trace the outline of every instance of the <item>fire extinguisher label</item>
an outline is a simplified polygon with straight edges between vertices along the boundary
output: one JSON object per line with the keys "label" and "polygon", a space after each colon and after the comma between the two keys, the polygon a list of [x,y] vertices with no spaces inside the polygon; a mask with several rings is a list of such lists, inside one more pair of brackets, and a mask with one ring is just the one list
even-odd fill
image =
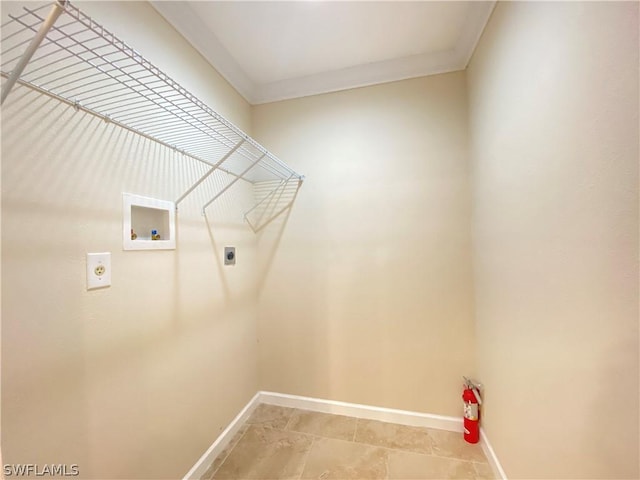
{"label": "fire extinguisher label", "polygon": [[464,406],[464,417],[470,420],[474,420],[474,421],[478,420],[478,404],[470,403],[465,403]]}

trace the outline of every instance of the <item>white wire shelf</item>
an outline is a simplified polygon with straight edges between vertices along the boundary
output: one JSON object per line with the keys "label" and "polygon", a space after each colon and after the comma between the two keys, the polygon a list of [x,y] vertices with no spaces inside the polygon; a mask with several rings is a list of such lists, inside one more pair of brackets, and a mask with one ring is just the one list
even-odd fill
{"label": "white wire shelf", "polygon": [[25,6],[19,15],[11,15],[1,26],[1,65],[0,74],[3,78],[1,103],[3,103],[15,84],[25,86],[171,148],[212,167],[175,201],[176,205],[217,170],[229,173],[232,179],[203,207],[203,211],[240,179],[251,183],[275,181],[278,186],[295,181],[300,186],[304,178],[250,137],[153,65],[132,48],[68,1],[61,0],[39,6]]}

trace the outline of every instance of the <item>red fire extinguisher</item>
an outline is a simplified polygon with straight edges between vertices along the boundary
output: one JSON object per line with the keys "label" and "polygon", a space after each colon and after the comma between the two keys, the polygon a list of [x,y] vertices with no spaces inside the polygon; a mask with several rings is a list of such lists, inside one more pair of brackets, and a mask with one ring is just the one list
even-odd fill
{"label": "red fire extinguisher", "polygon": [[480,411],[479,407],[482,403],[479,391],[481,385],[463,376],[464,380],[464,388],[462,396],[464,404],[464,438],[467,442],[475,444],[479,442],[479,427]]}

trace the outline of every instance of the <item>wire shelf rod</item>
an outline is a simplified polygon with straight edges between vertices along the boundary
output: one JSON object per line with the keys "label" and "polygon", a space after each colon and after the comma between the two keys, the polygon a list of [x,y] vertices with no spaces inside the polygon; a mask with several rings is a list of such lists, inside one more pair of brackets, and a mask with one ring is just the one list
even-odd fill
{"label": "wire shelf rod", "polygon": [[263,157],[260,157],[242,172],[238,177],[233,180],[222,189],[202,207],[202,212],[204,216],[207,207],[228,190],[232,186],[239,180],[243,178]]}
{"label": "wire shelf rod", "polygon": [[190,131],[195,136],[204,136],[210,138],[215,138],[221,140],[228,139],[219,133],[209,132],[194,133],[192,127],[183,124],[184,123],[172,118],[168,119],[160,117],[156,118],[151,115],[155,110],[142,107],[138,110],[145,113],[143,114],[137,114],[137,110],[132,112],[126,111],[118,111],[114,110],[110,112],[111,116],[119,118],[121,121],[138,125],[140,129],[147,127],[151,128],[154,126],[158,128],[166,127]]}
{"label": "wire shelf rod", "polygon": [[133,112],[123,111],[118,111],[114,110],[110,112],[110,116],[117,118],[121,121],[138,125],[138,128],[157,126],[159,127],[166,126],[185,129],[191,132],[195,136],[203,136],[215,139],[223,143],[227,143],[229,147],[233,146],[237,140],[235,138],[241,136],[231,132],[226,135],[215,129],[215,125],[205,125],[207,130],[199,132],[193,132],[192,126],[186,125],[178,119],[172,118],[154,117],[148,114],[155,112],[154,110],[144,109],[145,115],[139,115],[135,109]]}
{"label": "wire shelf rod", "polygon": [[[97,77],[97,80],[90,82],[85,82],[81,85],[84,87],[96,83],[100,82],[104,83],[104,79],[101,72],[95,72],[95,68],[88,68],[84,70],[90,71],[94,72],[82,77],[76,77],[68,80],[64,83],[56,86],[57,88],[61,88],[78,83],[79,82]],[[139,80],[144,80],[147,78],[154,78],[150,73],[149,75],[136,77]],[[129,72],[131,75],[144,72],[145,70],[141,69],[133,72]],[[73,71],[72,75],[76,76],[83,72],[77,71]],[[47,75],[52,75],[58,72],[51,72]],[[35,84],[35,79],[31,79]],[[64,95],[64,91],[59,93]],[[121,67],[125,69],[126,65]],[[109,65],[108,63],[103,65]],[[148,89],[151,89],[150,85]]]}
{"label": "wire shelf rod", "polygon": [[[286,183],[282,183],[284,184],[278,186],[269,194],[269,198],[274,197],[276,193],[279,193],[275,199],[268,202],[254,221],[255,221],[255,227],[251,220],[249,215],[244,214],[244,219],[250,226],[256,232],[256,227],[262,223],[265,216],[270,208],[271,206],[271,211],[277,205],[280,199],[286,190]],[[279,189],[282,187],[282,190]]]}
{"label": "wire shelf rod", "polygon": [[195,137],[191,132],[183,130],[179,131],[171,125],[163,127],[159,126],[153,126],[145,125],[144,128],[134,123],[130,123],[131,125],[140,130],[146,131],[150,135],[163,139],[169,143],[174,143],[183,142],[191,148],[196,148],[200,145],[217,145],[228,149],[233,147],[225,139],[222,140],[218,138],[210,136],[199,136]]}
{"label": "wire shelf rod", "polygon": [[[233,144],[214,137],[201,135],[195,136],[187,130],[182,129],[180,130],[172,125],[145,125],[141,126],[132,122],[131,125],[138,129],[146,131],[151,135],[158,136],[168,142],[180,140],[195,147],[202,144],[209,145],[218,145],[227,149],[233,148]],[[236,137],[235,142],[236,141],[241,137]]]}
{"label": "wire shelf rod", "polygon": [[[144,123],[160,122],[163,124],[184,124],[180,120],[180,118],[153,118],[149,117],[148,113],[157,111],[157,107],[145,105],[144,109],[132,107],[131,109],[124,105],[119,108],[118,107],[111,109],[111,114],[115,116],[116,114],[125,121],[130,121],[134,122],[140,119],[144,120]],[[186,126],[187,128],[191,128],[190,126]],[[204,121],[203,124],[207,125]]]}
{"label": "wire shelf rod", "polygon": [[[67,56],[49,63],[48,66],[59,62],[64,59],[76,57],[81,59],[74,64],[63,65],[59,70],[65,70],[77,64],[90,64],[85,69],[73,71],[74,76],[85,71],[95,72],[87,76],[74,78],[70,83],[82,81],[96,76],[104,79],[102,75],[107,72],[106,67],[111,66],[115,67],[111,70],[125,71],[123,70],[132,67],[137,67],[137,70],[130,70],[126,71],[126,76],[135,78],[139,81],[149,78],[157,78],[152,74],[147,72],[149,71],[142,67],[136,62],[128,58],[118,58],[114,60],[107,60],[106,57],[111,53],[99,54],[96,51],[102,48],[106,48],[106,45],[101,45],[88,50],[94,55],[89,58],[82,58],[77,54],[72,52]],[[115,62],[124,62],[125,60],[129,63],[122,64],[115,66]],[[82,41],[86,49],[87,39],[76,41],[78,42]],[[47,72],[47,75],[54,75],[57,71]],[[147,73],[149,74],[135,77],[133,75]],[[118,75],[113,75],[114,79],[119,80]],[[96,63],[100,61],[103,63]]]}
{"label": "wire shelf rod", "polygon": [[[37,27],[43,23],[44,19],[42,16],[36,15],[32,12],[38,11],[40,9],[33,10],[23,7],[23,9],[26,13],[19,16],[9,15],[10,19],[24,26],[23,30],[14,32],[12,35],[2,38],[3,43],[11,37],[22,33],[27,30],[35,31]],[[31,40],[27,39],[5,50],[3,56],[7,53],[29,42]],[[46,47],[52,44],[51,38],[45,37],[40,46],[46,50]],[[22,19],[26,17],[30,18],[34,17],[38,20],[32,24],[26,24]],[[73,24],[73,20],[63,25],[55,25],[55,29],[63,28]],[[40,60],[45,55],[35,57],[31,62]],[[11,58],[12,61],[18,58],[19,56]],[[62,1],[56,3],[63,3],[67,0],[61,0]],[[12,22],[7,22],[8,24]]]}
{"label": "wire shelf rod", "polygon": [[[244,217],[246,221],[254,233],[257,233],[268,225],[285,211],[291,206],[298,192],[303,181],[300,177],[297,181],[297,184],[293,196],[281,209],[274,213],[272,213],[266,221],[260,224],[265,212],[262,214],[258,220],[258,223],[254,226],[251,222],[248,216]],[[277,200],[276,200],[274,205],[277,205],[280,199],[286,190],[287,184],[286,182],[284,187],[281,191]]]}
{"label": "wire shelf rod", "polygon": [[136,91],[127,88],[124,94],[106,96],[108,92],[103,93],[99,93],[92,97],[87,99],[87,102],[93,105],[97,108],[106,108],[110,106],[115,105],[112,109],[112,111],[116,111],[116,109],[122,108],[126,109],[133,108],[132,105],[136,105],[143,104],[148,105],[146,99],[141,98],[138,96]]}
{"label": "wire shelf rod", "polygon": [[[22,18],[27,17],[31,18],[30,12],[26,12],[20,15],[8,15],[9,20],[8,20],[0,25],[0,30],[6,31],[6,27],[10,26],[18,18]],[[23,32],[20,29],[11,33],[6,36],[2,37],[2,43],[17,35],[19,35]],[[43,11],[50,7],[50,5],[45,4],[35,10],[41,10]],[[26,44],[31,40],[29,39],[19,43],[18,46]],[[41,21],[39,21],[34,24],[39,25]],[[6,50],[8,51],[12,49]]]}
{"label": "wire shelf rod", "polygon": [[[92,97],[80,97],[77,95],[69,95],[76,98],[89,108],[109,114],[111,116],[116,116],[119,112],[148,106],[148,102],[139,99],[139,97],[129,90],[120,89],[116,90],[107,90],[106,88]],[[110,103],[113,108],[106,108],[102,100],[108,100],[112,98],[118,98]]]}
{"label": "wire shelf rod", "polygon": [[[174,115],[176,114],[169,110],[164,106],[160,104],[149,96],[138,90],[138,94],[146,98],[151,102],[157,105],[168,113]],[[52,42],[61,48],[72,53],[78,57],[78,54],[70,50],[70,47],[67,47],[61,44],[59,40],[52,40]],[[105,74],[105,75],[113,80],[118,81],[109,71],[106,71],[98,66],[95,65],[93,66]],[[83,48],[87,51],[92,51],[85,45],[75,43],[79,46]],[[129,77],[135,82],[139,83],[144,89],[144,84],[138,81],[133,77]],[[58,29],[55,30],[62,34],[67,38],[71,38],[66,34]],[[199,125],[194,125],[193,124],[194,128],[200,129]],[[120,70],[120,68],[114,65],[115,69]],[[187,118],[183,120],[188,122]],[[30,11],[30,10],[25,8],[25,10]],[[124,72],[126,76],[126,72]],[[36,16],[38,15],[33,15]],[[36,47],[37,49],[37,44]],[[92,62],[87,62],[90,63]]]}
{"label": "wire shelf rod", "polygon": [[[131,79],[134,79],[138,82],[145,80],[143,84],[147,90],[152,91],[161,96],[164,91],[158,91],[154,88],[154,84],[160,84],[159,80],[145,81],[148,79],[155,79],[156,77],[148,72],[146,75],[139,75],[146,72],[144,69],[124,71],[130,67],[137,65],[133,64],[128,64],[120,65],[109,70],[107,67],[112,66],[114,63],[104,63],[98,67],[100,67],[100,71],[84,77],[74,79],[73,82],[78,82],[95,77],[100,77],[104,82],[104,79],[101,74],[120,71],[124,73],[120,76],[115,72],[112,76],[113,79],[124,85]],[[82,86],[90,84],[85,82]],[[170,90],[166,88],[165,92],[169,92]],[[124,81],[120,79],[124,77]]]}
{"label": "wire shelf rod", "polygon": [[266,162],[266,156],[260,164],[261,168],[268,170],[271,174],[280,179],[286,178],[288,175],[292,174],[297,177],[299,175],[291,169],[288,169],[288,171],[284,171],[279,170],[273,165]]}
{"label": "wire shelf rod", "polygon": [[[47,63],[36,68],[31,67],[31,73],[56,63],[60,63],[74,57],[79,58],[79,61],[74,63],[65,63],[63,67],[64,69],[73,67],[77,65],[87,65],[87,61],[101,60],[102,58],[106,64],[107,62],[106,57],[110,56],[118,52],[112,52],[107,50],[107,51],[98,57],[90,58],[82,58],[78,57],[74,54],[70,54],[63,57],[59,57]],[[33,63],[37,63],[43,60],[47,60],[51,58],[50,51],[49,53],[43,44],[43,51],[42,55],[33,60]],[[109,48],[109,45],[103,44],[105,45],[100,45],[94,48],[95,51]],[[130,65],[137,65],[139,64],[131,59],[127,59],[131,61]],[[89,65],[85,69],[93,69],[93,65]],[[101,38],[96,36],[92,40]],[[54,42],[48,41],[47,44],[51,44]]]}
{"label": "wire shelf rod", "polygon": [[[121,72],[123,77],[127,77],[132,80],[140,86],[144,90],[149,90],[149,87],[141,82],[136,78],[124,71],[119,67],[114,65],[114,69],[111,71],[116,70]],[[171,114],[176,115],[176,113],[169,111],[165,106],[160,104],[155,100],[148,95],[144,93],[139,90],[137,90],[138,95],[140,95],[161,108]],[[107,72],[104,68],[100,68],[101,71],[116,81],[121,81],[120,76],[116,77],[108,71]],[[188,116],[189,116],[189,112],[186,111],[173,101],[169,101],[171,105],[176,107]],[[159,79],[158,83],[165,82],[167,81],[163,79]],[[196,128],[201,128],[197,125],[192,125]],[[189,121],[185,119],[181,117],[183,121]],[[134,87],[128,86],[132,89]]]}
{"label": "wire shelf rod", "polygon": [[246,218],[249,213],[250,213],[263,203],[269,198],[275,194],[277,190],[281,188],[284,185],[289,182],[293,175],[290,175],[290,176],[285,179],[284,179],[277,184],[275,188],[251,208],[244,213],[244,217]]}
{"label": "wire shelf rod", "polygon": [[161,136],[169,143],[177,144],[181,143],[188,144],[190,148],[196,149],[202,146],[222,148],[228,151],[229,147],[227,144],[220,142],[208,137],[204,138],[194,139],[189,132],[171,132],[167,135],[167,131],[159,131],[155,129],[150,129],[148,130],[144,130],[149,132],[149,134],[160,138],[161,134],[166,134]]}
{"label": "wire shelf rod", "polygon": [[[3,55],[5,58],[5,62],[9,53],[15,50],[17,54],[13,57],[11,57],[9,61],[14,61],[20,58],[24,50],[21,50],[21,46],[22,47],[29,44],[29,42],[33,39],[29,38],[17,43],[3,51]],[[21,31],[16,31],[6,37],[2,37],[2,42],[6,42],[13,37],[21,33]],[[31,27],[36,28],[42,23],[38,21]],[[8,16],[13,20],[14,20],[14,16]],[[42,46],[46,40],[43,40]]]}
{"label": "wire shelf rod", "polygon": [[[232,148],[233,144],[230,145],[224,138],[220,138],[207,135],[195,135],[189,130],[177,124],[172,123],[168,124],[157,121],[155,123],[145,122],[147,123],[126,122],[138,129],[146,131],[153,135],[167,139],[172,138],[176,139],[181,138],[190,144],[194,144],[205,142],[219,144],[227,148]],[[122,122],[123,120],[116,116],[112,116]]]}
{"label": "wire shelf rod", "polygon": [[193,185],[178,198],[175,202],[176,206],[187,196],[196,188],[203,182],[216,170],[243,144],[245,140],[242,139],[228,152],[208,171]]}
{"label": "wire shelf rod", "polygon": [[[263,163],[281,172],[286,172],[287,175],[292,172],[295,173],[294,170],[285,165],[283,167],[283,165],[273,161],[267,154],[263,160]],[[298,176],[297,174],[294,176]]]}
{"label": "wire shelf rod", "polygon": [[[79,58],[79,61],[73,64],[65,63],[63,68],[68,68],[77,65],[86,65],[91,61],[102,60],[106,63],[108,63],[107,58],[117,52],[108,51],[109,45],[103,44],[94,48],[94,56],[86,58],[80,57],[72,53],[64,57],[58,57],[44,66],[48,65],[62,62],[74,57]],[[49,45],[55,45],[53,41],[48,41],[47,45],[43,45],[43,53],[33,60],[34,63],[38,63],[43,60],[48,60],[50,57],[50,53],[46,47]],[[101,38],[96,36],[89,40],[85,39],[84,42],[98,40]],[[104,53],[97,55],[97,50],[106,49]],[[37,68],[32,68],[32,72],[41,69],[43,66],[41,65]],[[131,65],[137,65],[137,62],[131,60]],[[88,69],[93,69],[93,65],[89,63]],[[59,54],[61,51],[57,51]]]}
{"label": "wire shelf rod", "polygon": [[283,178],[283,175],[279,172],[278,172],[269,165],[263,162],[259,163],[259,167],[265,170],[278,178]]}
{"label": "wire shelf rod", "polygon": [[52,7],[48,16],[43,22],[20,59],[18,63],[11,73],[9,77],[2,86],[0,101],[2,105],[9,93],[23,72],[27,65],[56,20],[64,10],[64,4],[56,2]]}
{"label": "wire shelf rod", "polygon": [[294,174],[294,176],[298,177],[298,174],[292,169],[287,167],[283,169],[282,166],[274,162],[270,158],[265,158],[261,165],[263,165],[276,175],[276,176],[280,178],[284,178],[290,174]]}
{"label": "wire shelf rod", "polygon": [[[100,78],[94,81],[83,84],[82,87],[79,87],[76,82],[83,79],[83,78],[78,79],[74,79],[64,84],[60,85],[56,85],[55,88],[61,88],[68,85],[72,85],[71,88],[64,89],[59,91],[60,95],[64,96],[72,94],[77,97],[82,97],[96,91],[100,91],[104,92],[105,87],[104,84],[104,79]],[[123,91],[127,89],[126,86],[119,86],[121,87],[108,92]],[[79,90],[80,88],[84,88],[94,84],[99,84],[94,88],[86,90]],[[110,87],[115,87],[115,85],[110,85]],[[88,77],[84,78],[85,79],[90,78]],[[97,75],[93,75],[94,77]]]}
{"label": "wire shelf rod", "polygon": [[[276,157],[267,153],[267,157],[265,161],[267,162],[271,162],[277,167],[287,172],[294,172],[294,170],[286,164],[282,162]],[[297,177],[300,175],[296,174],[295,176]]]}
{"label": "wire shelf rod", "polygon": [[271,161],[272,161],[278,165],[285,170],[285,171],[294,173],[295,177],[301,180],[304,180],[304,176],[298,173],[271,153],[272,152],[267,152],[267,155]]}
{"label": "wire shelf rod", "polygon": [[[106,94],[122,91],[126,91],[128,88],[126,84],[109,85],[114,88],[110,91],[105,90],[104,79],[99,79],[82,85],[82,87],[75,85],[67,89],[60,92],[60,94],[64,96],[71,95],[88,98],[89,95],[95,92],[100,92],[101,95],[108,95]],[[158,96],[158,98],[162,98],[158,92],[153,94]],[[91,85],[97,85],[93,88],[85,88]],[[76,83],[75,79],[70,83]],[[139,79],[144,81],[144,78]]]}
{"label": "wire shelf rod", "polygon": [[[17,18],[21,18],[26,17],[30,15],[29,13],[24,13],[20,15],[8,15],[9,20],[1,24],[0,25],[0,30],[6,31],[6,27],[10,26],[15,20]],[[22,32],[18,30],[11,33],[3,37],[2,36],[2,41],[8,40],[14,36],[18,35]],[[37,9],[42,10],[46,9],[50,5],[44,5]],[[28,43],[28,39],[27,41],[21,43]]]}
{"label": "wire shelf rod", "polygon": [[[102,99],[96,99],[95,97],[91,99],[87,99],[87,104],[91,104],[93,108],[106,108],[114,104],[118,105],[122,105],[122,101],[126,102],[126,105],[136,105],[142,103],[147,103],[142,99],[140,99],[134,92],[128,91],[120,95],[115,96]],[[134,101],[128,100],[127,102],[127,98],[121,99],[124,97],[128,97]]]}
{"label": "wire shelf rod", "polygon": [[271,171],[273,171],[275,175],[281,178],[287,177],[287,176],[292,174],[296,177],[298,176],[295,171],[289,168],[285,169],[283,169],[276,164],[274,166],[272,163],[264,162],[264,165],[271,169]]}
{"label": "wire shelf rod", "polygon": [[[150,63],[136,51],[66,0],[58,0],[57,6],[63,4],[64,14],[40,43],[41,47],[31,58],[27,74],[21,79],[20,84],[36,90],[126,129],[181,152],[210,166],[214,165],[212,158],[228,152],[229,167],[217,169],[231,174],[238,180],[259,179],[255,175],[245,176],[256,164],[262,172],[283,181],[292,175],[300,180],[304,178],[237,127],[194,96],[175,81]],[[25,13],[19,16],[12,16],[11,24],[22,29],[4,35],[22,45],[28,43],[15,35],[39,31],[45,22],[44,7],[24,8]],[[3,71],[13,72],[11,65],[22,59],[6,61],[8,54],[19,51],[15,43],[3,52]],[[249,166],[240,174],[230,171],[248,162]],[[242,140],[240,146],[229,153]],[[215,200],[217,195],[203,209]]]}
{"label": "wire shelf rod", "polygon": [[[43,10],[43,11],[50,7],[52,2],[47,3],[43,4],[38,7],[36,7],[36,10]],[[8,22],[4,22],[0,27],[3,29],[8,25],[12,23],[11,21],[6,21]],[[22,14],[17,16],[23,17],[28,15],[25,13]]]}
{"label": "wire shelf rod", "polygon": [[[75,57],[74,55],[70,54],[67,56],[52,60],[48,63],[42,64],[36,68],[33,68],[33,63],[32,63],[29,74],[31,83],[36,83],[47,77],[55,74],[59,74],[65,70],[68,70],[79,65],[86,65],[86,62],[79,60],[77,62],[64,64],[61,68],[53,71],[45,69],[62,62]],[[72,70],[73,73],[81,72],[87,70],[93,70],[93,66],[88,66],[80,70]],[[39,76],[32,76],[42,70],[46,72]],[[51,56],[47,57],[51,59]]]}
{"label": "wire shelf rod", "polygon": [[[54,93],[42,88],[20,80],[16,82],[19,86],[24,86],[37,92],[53,98],[61,102],[73,107],[78,110],[88,113],[100,119],[113,124],[128,131],[153,141],[167,148],[176,150],[175,146],[148,135],[129,126],[113,120],[99,113],[87,108],[64,97],[60,97]],[[192,159],[210,166],[215,165],[212,162],[185,151],[180,150],[180,153]],[[218,167],[219,170],[232,176],[237,177],[241,177],[236,173],[222,167]],[[9,74],[5,72],[0,72],[0,76],[7,78]]]}

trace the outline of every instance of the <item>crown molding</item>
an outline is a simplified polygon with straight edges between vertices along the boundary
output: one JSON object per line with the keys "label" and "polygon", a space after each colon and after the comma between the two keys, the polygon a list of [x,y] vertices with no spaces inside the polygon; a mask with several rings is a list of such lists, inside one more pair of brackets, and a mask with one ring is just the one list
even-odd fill
{"label": "crown molding", "polygon": [[152,5],[251,105],[261,104],[367,86],[418,77],[462,70],[467,67],[484,28],[495,6],[495,1],[484,1],[472,2],[466,18],[465,28],[454,49],[449,51],[415,55],[354,66],[347,68],[257,85],[245,72],[187,2],[171,2],[152,0]]}

